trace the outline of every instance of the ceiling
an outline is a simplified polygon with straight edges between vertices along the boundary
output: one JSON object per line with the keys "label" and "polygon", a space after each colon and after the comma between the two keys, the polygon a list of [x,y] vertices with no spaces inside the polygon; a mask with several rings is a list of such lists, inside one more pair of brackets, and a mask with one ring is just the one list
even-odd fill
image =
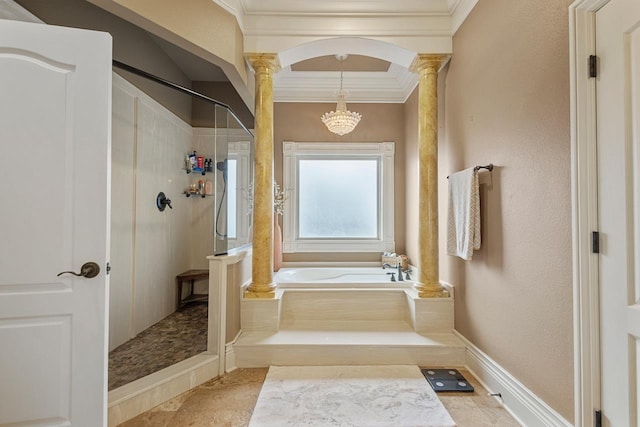
{"label": "ceiling", "polygon": [[298,72],[328,71],[335,72],[340,72],[342,70],[348,72],[387,72],[391,64],[390,62],[366,56],[358,55],[349,55],[342,61],[337,60],[336,55],[328,55],[301,61],[290,66],[291,71]]}
{"label": "ceiling", "polygon": [[457,0],[336,0],[242,0],[236,1],[230,0],[229,4],[239,4],[246,13],[274,13],[278,14],[289,13],[297,14],[302,13],[416,13],[449,12]]}
{"label": "ceiling", "polygon": [[[403,103],[417,85],[417,76],[408,70],[410,62],[416,53],[449,53],[452,45],[452,36],[478,0],[212,0],[235,16],[243,33],[245,52],[259,52],[278,53],[282,67],[274,76],[274,102],[335,102],[340,83],[340,68],[344,69],[344,85],[347,95],[347,102]],[[225,77],[220,68],[161,39],[156,39],[159,45],[183,70],[192,81],[224,81]],[[398,49],[385,57],[361,47],[365,40],[377,43],[385,49]],[[336,57],[337,54],[349,54],[342,64]]]}

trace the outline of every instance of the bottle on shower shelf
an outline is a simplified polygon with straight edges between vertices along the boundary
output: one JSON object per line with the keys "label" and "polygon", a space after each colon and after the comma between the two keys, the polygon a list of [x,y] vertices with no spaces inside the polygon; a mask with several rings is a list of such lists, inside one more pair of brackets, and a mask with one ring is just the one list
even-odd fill
{"label": "bottle on shower shelf", "polygon": [[189,170],[193,171],[196,168],[197,164],[197,155],[195,150],[194,149],[193,153],[189,154],[189,160],[190,166]]}

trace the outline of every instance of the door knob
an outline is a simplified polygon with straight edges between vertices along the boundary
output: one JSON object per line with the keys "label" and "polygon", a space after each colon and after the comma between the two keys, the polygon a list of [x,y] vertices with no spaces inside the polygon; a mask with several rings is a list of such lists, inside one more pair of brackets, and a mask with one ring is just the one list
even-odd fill
{"label": "door knob", "polygon": [[71,274],[80,277],[93,278],[97,276],[100,272],[100,268],[98,264],[94,262],[87,262],[81,266],[81,271],[78,273],[71,271],[64,271],[56,275],[60,276],[63,274]]}

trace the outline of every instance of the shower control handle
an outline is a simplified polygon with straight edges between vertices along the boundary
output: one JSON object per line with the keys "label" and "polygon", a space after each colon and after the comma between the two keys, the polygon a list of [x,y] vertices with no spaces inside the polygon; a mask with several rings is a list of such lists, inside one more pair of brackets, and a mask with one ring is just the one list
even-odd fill
{"label": "shower control handle", "polygon": [[71,271],[64,271],[56,275],[59,277],[63,274],[71,274],[78,277],[93,278],[97,276],[100,272],[100,268],[98,264],[94,262],[87,262],[81,266],[81,271],[78,273]]}
{"label": "shower control handle", "polygon": [[172,203],[170,199],[167,198],[164,192],[159,192],[156,199],[156,205],[159,211],[163,212],[167,206],[171,209],[172,209],[171,203]]}

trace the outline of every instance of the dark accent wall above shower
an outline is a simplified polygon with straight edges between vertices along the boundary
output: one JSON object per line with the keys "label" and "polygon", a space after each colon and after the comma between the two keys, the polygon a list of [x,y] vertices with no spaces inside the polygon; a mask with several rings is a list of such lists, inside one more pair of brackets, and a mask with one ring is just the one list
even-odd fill
{"label": "dark accent wall above shower", "polygon": [[[172,60],[146,31],[100,8],[82,0],[16,0],[20,5],[48,24],[109,32],[113,38],[113,58],[127,64],[157,75],[168,80],[187,87],[191,87],[191,81],[176,63]],[[147,80],[143,78],[118,69],[118,73],[189,124],[191,120],[191,98],[185,95]]]}
{"label": "dark accent wall above shower", "polygon": [[[254,117],[234,88],[231,83],[225,82],[193,81],[192,86],[193,90],[228,105],[248,129],[254,129]],[[213,116],[213,112],[214,106],[201,100],[194,98],[192,104],[192,127],[214,127]],[[219,122],[217,127],[224,127]]]}

